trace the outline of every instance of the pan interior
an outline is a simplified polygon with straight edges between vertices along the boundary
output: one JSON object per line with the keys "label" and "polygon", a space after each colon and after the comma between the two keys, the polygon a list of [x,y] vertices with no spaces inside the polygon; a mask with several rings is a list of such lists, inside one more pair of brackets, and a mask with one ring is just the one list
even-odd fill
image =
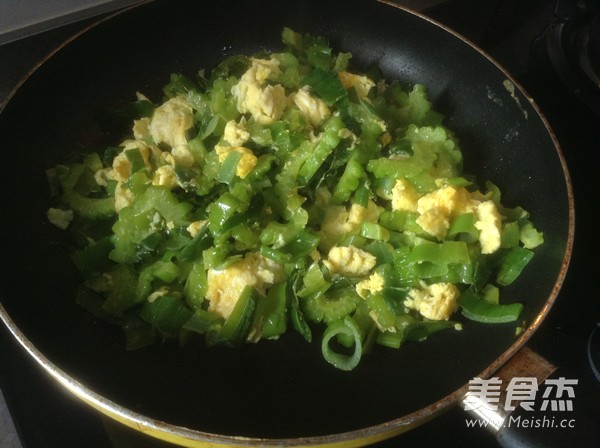
{"label": "pan interior", "polygon": [[209,69],[228,55],[279,49],[282,26],[329,37],[335,51],[352,51],[356,68],[378,63],[386,78],[427,85],[435,108],[447,117],[445,124],[457,133],[465,156],[465,171],[493,181],[503,189],[503,203],[526,207],[547,239],[521,279],[504,292],[504,300],[526,303],[524,318],[530,324],[548,301],[560,274],[569,231],[569,202],[563,167],[551,136],[529,101],[518,90],[513,94],[503,72],[473,48],[446,31],[410,13],[372,1],[357,2],[350,8],[343,0],[288,2],[274,0],[241,2],[228,0],[209,4],[195,1],[154,2],[120,15],[86,32],[45,62],[14,95],[0,117],[0,140],[5,162],[1,194],[3,247],[0,298],[8,313],[21,330],[50,361],[94,391],[124,407],[161,421],[213,433],[259,437],[312,436],[354,430],[396,419],[426,407],[459,388],[505,352],[516,341],[514,324],[496,325],[466,323],[462,332],[449,331],[431,336],[426,342],[405,344],[400,351],[380,348],[364,358],[358,368],[348,374],[329,367],[322,358],[318,339],[310,345],[295,334],[235,350],[205,347],[200,343],[181,348],[171,343],[126,353],[120,332],[99,322],[75,305],[72,293],[80,280],[70,261],[68,241],[44,219],[49,200],[44,171],[71,153],[118,142],[122,136],[105,127],[97,111],[142,92],[157,102],[171,71],[193,76],[199,68]]}

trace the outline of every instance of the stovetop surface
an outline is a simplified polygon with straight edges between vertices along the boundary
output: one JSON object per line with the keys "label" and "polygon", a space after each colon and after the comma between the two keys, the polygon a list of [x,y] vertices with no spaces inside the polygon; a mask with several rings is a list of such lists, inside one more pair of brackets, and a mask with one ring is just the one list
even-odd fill
{"label": "stovetop surface", "polygon": [[[431,2],[431,6],[422,12],[452,28],[481,47],[499,62],[521,83],[538,105],[553,129],[566,157],[573,183],[576,206],[576,234],[574,251],[568,274],[556,304],[548,317],[529,342],[529,346],[554,363],[564,367],[587,388],[588,396],[579,401],[589,403],[600,419],[600,374],[593,369],[599,369],[600,347],[598,325],[600,321],[600,295],[597,290],[598,248],[596,179],[593,153],[600,151],[600,113],[587,106],[570,91],[548,65],[543,56],[536,55],[536,37],[542,35],[552,21],[556,2],[547,0],[535,0],[524,2],[517,0],[449,0]],[[12,339],[5,327],[0,325],[0,387],[5,397],[23,446],[30,447],[150,447],[171,446],[147,438],[105,420],[52,382]],[[4,100],[21,76],[57,45],[96,19],[88,19],[31,37],[0,46],[0,101]],[[460,409],[455,409],[410,432],[376,446],[432,446],[441,443],[445,446],[497,446],[494,438],[485,431],[465,428],[465,415]]]}

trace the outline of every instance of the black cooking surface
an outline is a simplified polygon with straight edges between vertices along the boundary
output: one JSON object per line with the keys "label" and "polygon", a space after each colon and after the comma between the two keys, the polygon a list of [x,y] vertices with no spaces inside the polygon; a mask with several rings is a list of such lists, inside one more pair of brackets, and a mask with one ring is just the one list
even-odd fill
{"label": "black cooking surface", "polygon": [[[573,257],[567,278],[554,309],[528,345],[551,361],[566,368],[569,376],[578,379],[581,386],[574,405],[585,407],[600,419],[600,330],[596,330],[600,321],[600,295],[597,290],[598,248],[597,211],[597,167],[593,165],[600,147],[600,111],[594,99],[600,88],[588,83],[598,68],[598,45],[600,41],[593,1],[505,0],[449,0],[437,2],[422,12],[461,33],[488,52],[522,84],[546,116],[562,147],[572,176],[576,206],[576,235]],[[0,387],[6,399],[24,447],[141,447],[169,446],[109,422],[54,384],[11,338],[4,326],[0,326]],[[4,100],[22,75],[57,45],[93,21],[89,20],[0,46],[0,101]],[[455,409],[413,431],[378,445],[382,447],[409,446],[496,446],[494,438],[483,430],[466,428],[464,411]],[[587,11],[581,10],[587,4]]]}

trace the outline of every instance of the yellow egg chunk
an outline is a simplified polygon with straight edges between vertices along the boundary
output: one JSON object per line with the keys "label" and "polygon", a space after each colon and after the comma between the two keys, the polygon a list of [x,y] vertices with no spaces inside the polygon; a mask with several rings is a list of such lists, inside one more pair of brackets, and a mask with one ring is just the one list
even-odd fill
{"label": "yellow egg chunk", "polygon": [[250,137],[250,133],[246,130],[246,121],[243,117],[238,124],[235,120],[231,120],[227,122],[224,129],[223,138],[232,146],[241,146],[248,141]]}
{"label": "yellow egg chunk", "polygon": [[458,302],[459,292],[457,287],[450,283],[439,282],[430,285],[426,285],[421,288],[414,288],[409,291],[408,297],[403,304],[408,308],[416,310],[424,317],[433,320],[448,320],[451,316],[458,308]]}
{"label": "yellow egg chunk", "polygon": [[352,277],[359,277],[366,276],[376,263],[376,257],[370,253],[358,248],[354,246],[335,246],[328,252],[328,258],[323,262],[330,272]]}
{"label": "yellow egg chunk", "polygon": [[250,253],[244,258],[222,269],[209,269],[207,275],[208,288],[206,297],[209,302],[209,310],[214,312],[225,318],[230,316],[244,289],[248,286],[252,286],[260,293],[265,295],[268,287],[283,278],[283,269],[281,265],[256,253]]}
{"label": "yellow egg chunk", "polygon": [[152,182],[153,185],[164,186],[171,189],[178,185],[178,183],[175,174],[174,167],[171,165],[164,165],[158,168],[157,168],[153,175]]}
{"label": "yellow egg chunk", "polygon": [[476,206],[471,199],[470,193],[464,187],[445,186],[423,196],[418,201],[417,212],[422,213],[434,207],[440,208],[443,213],[449,217],[455,216],[462,213],[473,212]]}
{"label": "yellow egg chunk", "polygon": [[444,212],[442,208],[436,207],[432,207],[422,214],[416,219],[416,223],[429,234],[441,240],[446,236],[450,226],[450,222],[448,217]]}
{"label": "yellow egg chunk", "polygon": [[118,213],[122,209],[133,204],[134,196],[130,189],[125,186],[124,182],[119,181],[116,186],[114,194],[115,202],[115,209]]}
{"label": "yellow egg chunk", "polygon": [[269,124],[280,118],[286,106],[287,102],[284,88],[279,85],[272,86],[270,85],[261,90],[260,95],[255,97],[249,96],[246,99],[241,110],[251,113],[256,122],[263,124]]}
{"label": "yellow egg chunk", "polygon": [[235,99],[238,111],[243,114],[250,113],[256,122],[262,124],[269,124],[280,118],[287,104],[287,98],[283,86],[279,85],[265,85],[267,79],[272,72],[277,73],[279,70],[278,65],[278,61],[274,59],[266,60],[251,58],[252,65],[242,76],[239,82],[233,86],[231,92]]}
{"label": "yellow egg chunk", "polygon": [[312,96],[307,87],[303,87],[296,92],[292,97],[294,104],[298,107],[305,118],[312,126],[317,127],[326,119],[331,115],[329,108],[325,102],[319,98]]}
{"label": "yellow egg chunk", "polygon": [[356,284],[355,290],[362,299],[366,298],[369,294],[373,294],[382,290],[384,286],[384,278],[380,273],[376,272],[371,275],[371,276],[364,280]]}
{"label": "yellow egg chunk", "polygon": [[171,150],[172,160],[173,160],[172,164],[181,166],[190,168],[189,167],[193,166],[195,161],[193,155],[190,150],[188,144],[183,144],[181,145],[173,146]]}
{"label": "yellow egg chunk", "polygon": [[459,214],[466,213],[475,212],[478,204],[478,201],[472,199],[469,191],[462,187],[449,186],[445,186],[422,196],[417,202],[417,210],[420,214],[416,221],[426,232],[439,239],[444,239],[450,226],[450,221]]}
{"label": "yellow egg chunk", "polygon": [[251,68],[252,72],[252,78],[262,85],[266,82],[271,74],[278,76],[281,72],[279,66],[280,63],[278,59],[272,57],[267,59],[252,57],[251,56],[250,60],[252,64]]}
{"label": "yellow egg chunk", "polygon": [[199,221],[195,221],[188,225],[186,229],[190,235],[194,238],[198,235],[207,222],[207,220],[197,220]]}
{"label": "yellow egg chunk", "polygon": [[419,199],[419,194],[411,183],[405,177],[397,180],[392,190],[392,210],[399,211],[404,211],[417,212],[417,202]]}
{"label": "yellow egg chunk", "polygon": [[194,126],[194,118],[191,106],[181,97],[175,97],[170,99],[155,109],[150,122],[149,127],[150,134],[156,144],[164,143],[172,147],[187,144],[186,131]]}
{"label": "yellow egg chunk", "polygon": [[365,76],[355,74],[345,71],[341,71],[338,75],[343,87],[347,90],[354,86],[357,93],[358,97],[362,99],[367,98],[369,92],[375,85],[374,81]]}
{"label": "yellow egg chunk", "polygon": [[138,149],[144,161],[145,169],[152,170],[151,155],[154,151],[160,151],[156,148],[153,148],[147,145],[145,142],[137,140],[126,140],[120,144],[123,149],[118,155],[114,157],[111,170],[106,173],[106,178],[122,182],[126,182],[131,174],[131,163],[127,157],[126,151],[132,149]]}
{"label": "yellow egg chunk", "polygon": [[377,223],[382,210],[370,199],[366,207],[358,204],[352,204],[349,211],[347,221],[344,225],[344,229],[349,233],[357,232],[360,228],[360,225],[365,222]]}
{"label": "yellow egg chunk", "polygon": [[481,245],[483,254],[491,254],[500,249],[502,228],[501,216],[496,206],[493,201],[489,200],[480,204],[477,208],[477,214],[478,220],[475,224],[475,226],[480,232],[479,237],[479,241]]}
{"label": "yellow egg chunk", "polygon": [[253,170],[257,163],[258,159],[251,150],[245,147],[233,146],[224,146],[216,145],[215,148],[219,158],[219,162],[223,163],[231,151],[235,151],[240,153],[241,157],[236,167],[236,175],[242,179],[243,179]]}
{"label": "yellow egg chunk", "polygon": [[377,223],[382,210],[370,199],[366,208],[358,204],[352,204],[349,210],[344,206],[329,205],[326,209],[324,218],[321,225],[320,233],[322,237],[322,246],[326,249],[338,242],[346,236],[356,234],[359,232],[362,222],[368,222]]}
{"label": "yellow egg chunk", "polygon": [[138,120],[134,120],[134,124],[132,128],[133,135],[136,140],[142,140],[149,136],[150,136],[150,123],[151,121],[149,117],[144,117]]}

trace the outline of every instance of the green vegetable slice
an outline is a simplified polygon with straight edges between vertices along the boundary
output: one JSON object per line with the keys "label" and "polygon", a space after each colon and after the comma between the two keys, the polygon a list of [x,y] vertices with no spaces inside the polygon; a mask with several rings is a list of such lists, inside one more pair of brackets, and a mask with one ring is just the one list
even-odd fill
{"label": "green vegetable slice", "polygon": [[516,321],[519,317],[523,309],[523,304],[519,303],[507,304],[494,304],[480,298],[471,290],[467,290],[460,295],[459,302],[464,316],[471,320],[484,323],[504,323]]}
{"label": "green vegetable slice", "polygon": [[[347,316],[342,320],[337,320],[328,325],[323,335],[321,347],[323,355],[326,361],[341,370],[349,371],[355,368],[359,363],[362,356],[362,342],[360,329],[351,317]],[[352,353],[348,355],[337,352],[330,345],[330,341],[335,337],[343,335],[353,339],[354,344]]]}

